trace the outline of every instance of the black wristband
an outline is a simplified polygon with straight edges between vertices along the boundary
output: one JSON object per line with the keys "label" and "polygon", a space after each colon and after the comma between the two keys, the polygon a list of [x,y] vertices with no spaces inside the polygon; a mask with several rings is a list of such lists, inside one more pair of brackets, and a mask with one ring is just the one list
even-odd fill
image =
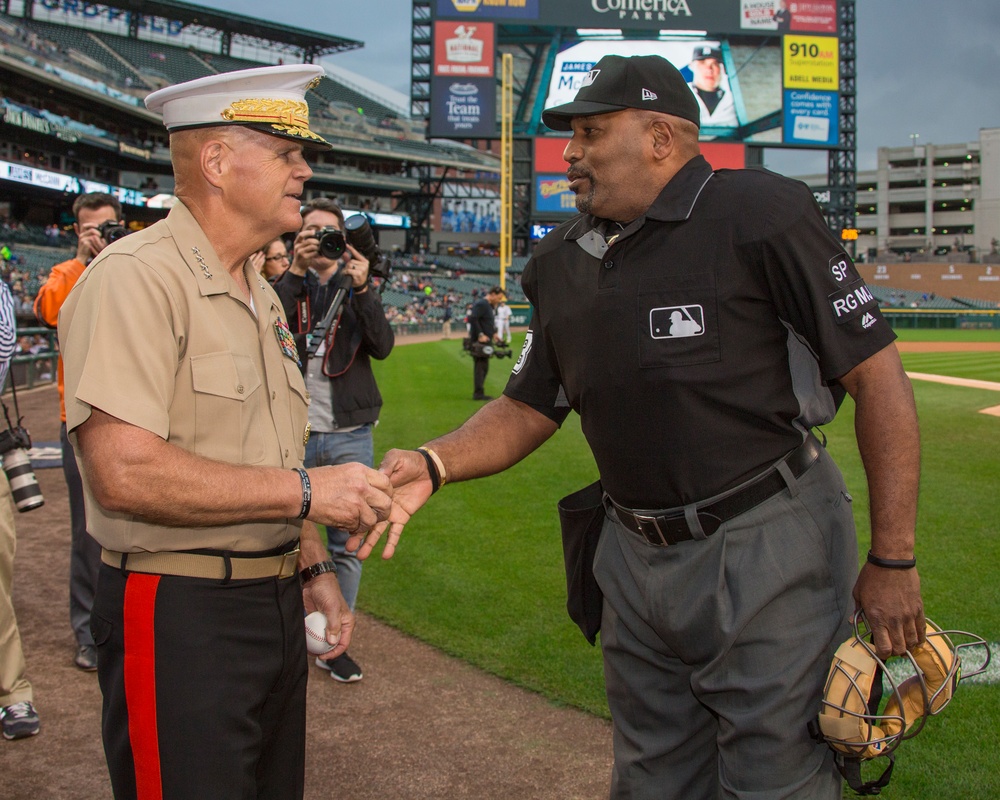
{"label": "black wristband", "polygon": [[310,479],[305,469],[301,468],[292,469],[299,474],[301,480],[302,490],[302,504],[297,519],[305,519],[310,511],[312,495]]}
{"label": "black wristband", "polygon": [[300,581],[303,585],[319,575],[331,572],[336,575],[338,570],[335,563],[331,560],[327,560],[309,566],[301,570],[299,574]]}
{"label": "black wristband", "polygon": [[424,458],[432,484],[432,494],[437,492],[440,487],[440,477],[437,466],[432,457],[424,448],[418,448],[416,451]]}
{"label": "black wristband", "polygon": [[867,561],[872,564],[881,568],[890,569],[910,569],[916,567],[916,558],[904,560],[890,559],[884,559],[874,555],[870,549],[867,555]]}

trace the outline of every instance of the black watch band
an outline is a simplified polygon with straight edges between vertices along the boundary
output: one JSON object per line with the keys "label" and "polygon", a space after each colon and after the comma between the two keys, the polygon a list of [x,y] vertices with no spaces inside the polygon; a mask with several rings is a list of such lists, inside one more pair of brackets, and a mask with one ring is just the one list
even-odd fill
{"label": "black watch band", "polygon": [[300,582],[304,585],[317,576],[327,573],[332,573],[337,574],[337,568],[335,563],[331,560],[326,560],[309,566],[301,570],[299,574]]}
{"label": "black watch band", "polygon": [[872,564],[881,568],[888,569],[910,569],[916,567],[916,558],[906,559],[885,559],[874,555],[870,549],[867,556],[867,561]]}

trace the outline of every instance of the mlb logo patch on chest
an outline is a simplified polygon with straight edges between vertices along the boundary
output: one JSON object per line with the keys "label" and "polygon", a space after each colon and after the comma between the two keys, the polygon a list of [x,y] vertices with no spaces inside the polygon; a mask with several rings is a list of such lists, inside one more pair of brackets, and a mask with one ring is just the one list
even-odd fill
{"label": "mlb logo patch on chest", "polygon": [[684,338],[704,335],[705,329],[705,317],[703,307],[699,304],[653,308],[650,312],[650,336],[654,339],[663,339]]}

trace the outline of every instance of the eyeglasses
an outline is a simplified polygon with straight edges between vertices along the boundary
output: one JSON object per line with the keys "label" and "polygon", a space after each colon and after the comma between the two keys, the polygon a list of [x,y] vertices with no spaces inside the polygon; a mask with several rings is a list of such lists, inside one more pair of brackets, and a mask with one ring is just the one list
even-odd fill
{"label": "eyeglasses", "polygon": [[278,255],[270,256],[266,256],[264,260],[269,261],[279,260],[288,261],[290,260],[290,256],[286,253]]}

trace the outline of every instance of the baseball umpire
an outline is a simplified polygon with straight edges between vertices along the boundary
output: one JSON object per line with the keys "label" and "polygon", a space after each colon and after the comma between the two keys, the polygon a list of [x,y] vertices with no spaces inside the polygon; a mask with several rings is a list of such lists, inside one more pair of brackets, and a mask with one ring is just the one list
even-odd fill
{"label": "baseball umpire", "polygon": [[[829,232],[807,186],[763,171],[714,171],[698,152],[699,109],[681,74],[663,58],[606,56],[597,63],[573,102],[543,112],[546,125],[572,134],[563,152],[579,215],[555,229],[537,247],[521,281],[535,315],[503,396],[488,404],[460,428],[415,451],[392,450],[381,464],[395,485],[394,502],[413,514],[443,483],[488,475],[509,467],[545,442],[574,409],[597,462],[602,484],[583,491],[598,522],[593,572],[603,597],[600,625],[607,694],[614,724],[613,798],[675,800],[840,798],[842,786],[829,748],[808,736],[833,652],[846,636],[855,601],[865,610],[881,654],[901,654],[924,638],[924,621],[914,554],[919,448],[915,403],[888,325],[850,260]],[[857,437],[871,496],[872,552],[859,577],[851,498],[839,472],[811,429],[831,420],[846,392],[855,400]],[[383,556],[391,556],[402,529],[393,524]],[[370,533],[361,554],[369,553],[383,526]]]}

